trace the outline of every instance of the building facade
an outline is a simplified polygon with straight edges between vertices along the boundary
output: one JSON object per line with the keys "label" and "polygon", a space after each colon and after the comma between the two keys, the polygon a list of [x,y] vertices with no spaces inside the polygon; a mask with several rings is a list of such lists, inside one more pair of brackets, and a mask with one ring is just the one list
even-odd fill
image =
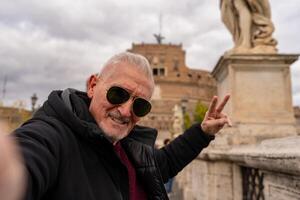
{"label": "building facade", "polygon": [[24,122],[32,117],[32,111],[27,110],[22,108],[10,107],[0,106],[0,133],[8,134],[19,126]]}
{"label": "building facade", "polygon": [[151,113],[141,120],[141,125],[155,127],[159,133],[158,140],[159,144],[163,139],[172,137],[173,111],[175,105],[181,106],[181,102],[186,101],[186,108],[184,109],[190,116],[192,118],[196,103],[200,100],[204,105],[208,105],[211,99],[216,93],[216,85],[215,81],[208,71],[189,68],[186,64],[185,59],[185,52],[182,48],[182,45],[166,44],[132,44],[132,48],[127,51],[140,54],[147,58],[152,68],[156,86],[154,92],[151,102],[153,106]]}

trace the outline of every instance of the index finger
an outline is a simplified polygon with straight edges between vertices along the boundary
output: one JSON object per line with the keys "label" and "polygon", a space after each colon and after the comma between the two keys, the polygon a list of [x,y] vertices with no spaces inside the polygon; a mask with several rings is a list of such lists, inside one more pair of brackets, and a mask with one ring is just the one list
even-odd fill
{"label": "index finger", "polygon": [[220,105],[217,107],[216,111],[219,113],[221,113],[224,108],[230,97],[230,96],[228,93],[224,98]]}
{"label": "index finger", "polygon": [[207,112],[210,114],[215,112],[215,109],[217,104],[218,98],[217,96],[214,96],[211,101]]}

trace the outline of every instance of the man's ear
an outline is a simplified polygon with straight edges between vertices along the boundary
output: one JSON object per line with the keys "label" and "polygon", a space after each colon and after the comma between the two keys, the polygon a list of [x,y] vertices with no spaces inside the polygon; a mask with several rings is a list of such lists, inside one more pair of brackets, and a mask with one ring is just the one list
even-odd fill
{"label": "man's ear", "polygon": [[87,81],[87,94],[89,98],[92,98],[94,95],[94,89],[97,83],[99,78],[98,74],[94,74],[90,76]]}

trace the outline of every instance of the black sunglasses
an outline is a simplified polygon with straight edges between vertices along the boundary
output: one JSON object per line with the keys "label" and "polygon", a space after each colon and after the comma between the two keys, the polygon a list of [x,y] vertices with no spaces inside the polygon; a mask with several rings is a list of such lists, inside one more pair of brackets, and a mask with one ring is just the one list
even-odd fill
{"label": "black sunglasses", "polygon": [[[107,91],[107,95],[106,95],[108,102],[114,105],[122,104],[126,102],[130,99],[130,95],[131,96],[129,92],[122,88],[117,86],[113,86]],[[133,113],[138,117],[142,117],[146,115],[150,112],[151,108],[151,106],[150,102],[142,98],[138,97],[136,98],[135,98],[133,102],[132,109]]]}

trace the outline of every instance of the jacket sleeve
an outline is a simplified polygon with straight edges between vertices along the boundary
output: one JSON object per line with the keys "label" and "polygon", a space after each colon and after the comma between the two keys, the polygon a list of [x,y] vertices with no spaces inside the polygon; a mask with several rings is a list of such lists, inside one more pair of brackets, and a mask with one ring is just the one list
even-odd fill
{"label": "jacket sleeve", "polygon": [[42,121],[37,121],[31,120],[21,127],[16,130],[13,134],[14,138],[15,136],[20,147],[21,152],[24,158],[24,163],[27,169],[27,177],[28,181],[27,186],[25,197],[24,199],[29,200],[36,200],[40,199],[51,186],[52,186],[56,179],[58,170],[59,162],[59,146],[58,131],[54,127],[47,123]]}
{"label": "jacket sleeve", "polygon": [[165,183],[168,179],[175,176],[179,172],[188,164],[194,159],[196,158],[201,151],[203,149],[209,145],[210,141],[214,139],[214,136],[209,135],[203,132],[201,128],[200,124],[195,124],[185,131],[183,134],[179,136],[163,148],[155,150],[155,154],[156,160],[162,176]]}

